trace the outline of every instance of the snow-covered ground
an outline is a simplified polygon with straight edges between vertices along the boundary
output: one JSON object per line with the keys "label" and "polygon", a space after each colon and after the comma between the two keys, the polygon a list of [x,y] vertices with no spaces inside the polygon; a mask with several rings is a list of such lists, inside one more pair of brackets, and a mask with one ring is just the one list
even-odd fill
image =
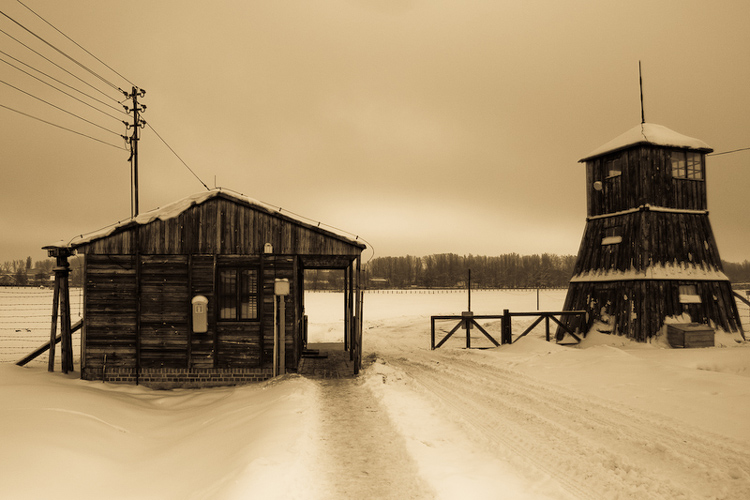
{"label": "snow-covered ground", "polygon": [[[77,374],[47,373],[43,361],[26,368],[0,362],[0,498],[174,498],[503,498],[516,499],[625,498],[746,499],[750,491],[750,346],[726,335],[718,335],[715,349],[669,350],[662,341],[639,345],[603,334],[590,335],[578,348],[545,343],[543,325],[513,345],[490,349],[463,349],[465,334],[459,331],[441,349],[430,351],[430,315],[459,314],[468,306],[465,293],[419,293],[414,292],[365,294],[364,370],[357,380],[319,381],[291,375],[257,385],[222,389],[161,391],[78,380]],[[343,299],[334,293],[309,293],[306,298],[311,341],[341,340]],[[472,292],[472,310],[477,314],[500,314],[502,310],[533,311],[537,306],[537,291]],[[541,310],[559,310],[566,291],[540,291],[538,298]],[[480,333],[472,332],[472,346],[491,346]],[[500,332],[498,321],[481,322],[493,335]],[[513,331],[517,335],[530,320],[517,320]],[[453,325],[440,323],[438,335],[444,335]],[[741,308],[747,330],[748,309]]]}

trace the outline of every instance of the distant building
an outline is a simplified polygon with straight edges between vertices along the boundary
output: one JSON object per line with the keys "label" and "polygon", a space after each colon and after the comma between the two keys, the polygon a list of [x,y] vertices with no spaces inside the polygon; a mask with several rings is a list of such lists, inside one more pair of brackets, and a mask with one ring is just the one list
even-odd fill
{"label": "distant building", "polygon": [[374,289],[383,289],[388,287],[389,285],[389,280],[385,278],[370,278],[369,281],[369,288]]}
{"label": "distant building", "polygon": [[705,155],[713,150],[702,141],[685,136],[659,125],[644,123],[633,128],[581,159],[586,166],[587,215],[585,230],[564,306],[565,310],[584,310],[588,312],[586,322],[570,317],[563,319],[571,326],[587,332],[596,321],[603,330],[645,342],[659,333],[668,317],[676,321],[708,324],[730,332],[743,332],[730,281],[723,272],[720,256],[709,221],[706,199]]}

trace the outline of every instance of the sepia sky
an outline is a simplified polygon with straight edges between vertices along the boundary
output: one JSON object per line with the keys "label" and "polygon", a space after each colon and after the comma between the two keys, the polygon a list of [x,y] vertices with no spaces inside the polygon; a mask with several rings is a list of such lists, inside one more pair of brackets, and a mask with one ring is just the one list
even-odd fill
{"label": "sepia sky", "polygon": [[[40,248],[130,217],[130,167],[122,138],[128,116],[119,112],[121,95],[109,82],[129,91],[132,82],[145,90],[146,121],[139,147],[141,213],[206,189],[153,133],[157,132],[207,185],[224,187],[361,236],[374,248],[375,256],[432,254],[577,253],[585,223],[584,165],[577,160],[640,122],[638,60],[642,61],[646,120],[705,141],[717,152],[750,147],[750,2],[731,1],[387,0],[250,1],[132,0],[128,2],[21,0],[128,80],[99,64],[15,0],[4,0],[0,9],[104,78],[98,79],[0,15],[0,28],[83,79],[79,82],[0,32],[0,58],[32,72],[7,54],[115,107],[94,103],[99,112],[42,84],[2,61],[0,70],[0,137],[3,189],[0,198],[0,260],[46,257]],[[710,218],[723,260],[750,260],[750,150],[707,158],[707,181]],[[107,145],[29,118],[8,107],[101,140]],[[89,120],[93,125],[36,100],[21,90]]]}

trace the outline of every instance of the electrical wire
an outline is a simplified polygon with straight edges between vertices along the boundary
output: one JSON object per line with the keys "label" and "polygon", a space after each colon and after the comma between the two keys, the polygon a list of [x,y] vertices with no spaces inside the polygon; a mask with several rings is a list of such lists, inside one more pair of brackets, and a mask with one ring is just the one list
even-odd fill
{"label": "electrical wire", "polygon": [[26,44],[16,38],[0,28],[0,33],[4,34],[29,50],[33,52],[53,65],[63,71],[104,96],[119,104],[118,100],[108,95],[104,92],[61,66],[34,49],[30,47]]}
{"label": "electrical wire", "polygon": [[161,136],[153,127],[150,123],[146,122],[146,124],[155,134],[167,147],[182,163],[196,178],[205,188],[208,192],[210,189],[200,178],[187,164],[174,150]]}
{"label": "electrical wire", "polygon": [[19,0],[16,1],[27,9],[67,39],[107,68],[114,73],[129,83],[130,85],[135,87],[136,85],[120,73],[107,64],[92,53],[86,49],[64,33],[51,23],[45,19],[40,15],[32,9]]}
{"label": "electrical wire", "polygon": [[0,83],[4,84],[26,95],[44,103],[61,111],[77,118],[96,127],[113,134],[119,137],[123,136],[119,133],[111,130],[107,128],[97,124],[78,115],[72,112],[66,110],[34,95],[19,88],[3,80],[0,80]]}
{"label": "electrical wire", "polygon": [[750,150],[750,147],[745,147],[747,148],[742,148],[729,151],[722,152],[716,153],[710,153],[705,156],[716,156],[728,154],[747,150]]}
{"label": "electrical wire", "polygon": [[124,91],[119,87],[74,58],[43,38],[19,22],[14,19],[0,9],[0,15],[2,15],[42,42],[80,67],[89,73],[114,89],[124,93]]}
{"label": "electrical wire", "polygon": [[[7,53],[1,50],[0,53],[30,69],[76,92],[103,105],[123,114],[128,115],[120,105],[120,107],[114,106],[76,88],[44,72],[30,65]],[[30,76],[39,79],[28,73]],[[17,67],[21,71],[25,71]]]}
{"label": "electrical wire", "polygon": [[0,61],[20,71],[46,85],[89,107],[97,111],[118,121],[122,121],[120,117],[115,116],[92,105],[76,97],[53,85],[41,79],[22,69],[0,57]]}
{"label": "electrical wire", "polygon": [[0,107],[17,113],[22,115],[39,121],[57,128],[65,130],[73,133],[93,140],[100,143],[119,149],[127,151],[127,148],[110,143],[80,132],[74,130],[45,120],[21,111],[2,104],[0,104]]}

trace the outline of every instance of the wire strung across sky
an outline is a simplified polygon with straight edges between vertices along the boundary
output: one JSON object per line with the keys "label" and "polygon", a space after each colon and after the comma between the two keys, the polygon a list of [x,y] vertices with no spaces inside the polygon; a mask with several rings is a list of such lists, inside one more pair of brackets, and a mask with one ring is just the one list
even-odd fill
{"label": "wire strung across sky", "polygon": [[121,134],[117,132],[100,125],[80,116],[80,115],[64,109],[60,107],[21,89],[3,80],[0,80],[0,83],[4,84],[20,92],[63,112],[67,114],[75,117],[100,129],[115,135],[117,136],[121,136]]}
{"label": "wire strung across sky", "polygon": [[[0,57],[0,61],[20,72],[87,107],[124,124],[128,130],[130,125],[119,117],[99,108],[101,105],[129,116],[129,109],[122,105],[122,95],[128,96],[128,92],[109,79],[57,46],[46,38],[35,32],[23,22],[0,10],[0,21],[4,20],[16,29],[20,29],[22,33],[15,36],[1,27],[0,32],[10,39],[53,66],[89,89],[114,102],[115,106],[53,76],[49,72],[38,68],[0,49],[1,54],[35,72],[37,76]],[[55,104],[19,84],[15,85],[0,78],[0,83],[12,88],[21,93],[108,133],[114,134],[127,140],[126,136],[97,123],[92,119],[88,119],[62,105]],[[15,0],[22,6],[53,30],[135,89],[139,88],[126,77],[85,48],[20,0]],[[128,150],[129,148],[116,145],[83,132],[73,129],[5,104],[0,104],[1,108],[118,149]],[[21,39],[21,35],[33,37],[34,42],[41,42],[46,48],[54,51],[54,57],[63,56],[64,62],[59,64]],[[154,133],[196,179],[207,189],[210,189],[153,127],[147,124]],[[96,86],[104,84],[110,91],[114,90],[121,94],[118,99]],[[87,102],[55,85],[45,79],[56,83],[93,102]],[[75,73],[82,70],[90,77],[96,78],[93,84]],[[73,70],[67,69],[63,64],[74,63]]]}
{"label": "wire strung across sky", "polygon": [[0,107],[44,123],[60,129],[62,129],[87,138],[106,145],[127,151],[128,149],[123,146],[119,146],[96,138],[80,132],[51,122],[16,109],[0,104]]}
{"label": "wire strung across sky", "polygon": [[[103,101],[60,80],[16,58],[4,51],[0,50],[0,54],[4,55],[18,63],[40,74],[53,81],[90,99],[110,108],[123,114],[128,115],[121,106],[117,107]],[[15,66],[20,71],[22,71],[39,80],[39,81],[43,81],[22,69]],[[5,60],[6,64],[13,65]],[[47,82],[43,82],[50,86]]]}
{"label": "wire strung across sky", "polygon": [[67,39],[96,60],[104,66],[124,80],[128,82],[131,86],[135,87],[137,86],[120,73],[83,47],[52,24],[37,13],[32,9],[19,0],[16,0],[17,2],[31,12],[37,17]]}
{"label": "wire strung across sky", "polygon": [[43,80],[39,78],[0,57],[0,61],[26,74],[44,84],[83,104],[84,105],[89,107],[118,121],[122,121],[120,117],[115,116],[92,105],[70,94],[50,83]]}
{"label": "wire strung across sky", "polygon": [[6,14],[6,13],[0,10],[0,14],[4,16],[30,34],[80,67],[106,84],[119,91],[124,92],[121,88],[108,80],[79,61],[46,40],[29,29],[25,26]]}
{"label": "wire strung across sky", "polygon": [[746,148],[741,148],[733,150],[715,153],[710,153],[705,156],[718,156],[743,151],[750,150],[750,147],[744,147]]}

